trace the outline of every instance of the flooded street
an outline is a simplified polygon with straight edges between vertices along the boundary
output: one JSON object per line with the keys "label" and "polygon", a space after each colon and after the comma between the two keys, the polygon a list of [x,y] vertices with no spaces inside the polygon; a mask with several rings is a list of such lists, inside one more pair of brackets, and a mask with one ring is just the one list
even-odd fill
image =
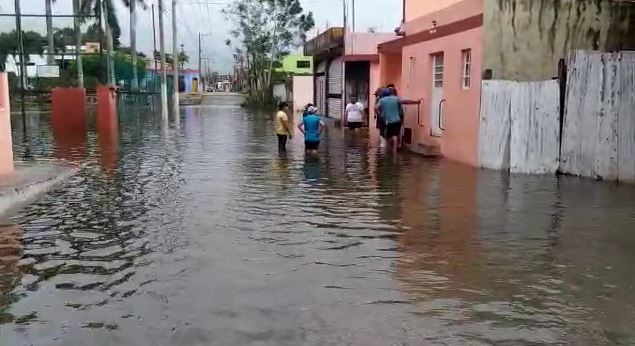
{"label": "flooded street", "polygon": [[65,158],[83,164],[81,172],[22,211],[0,228],[0,345],[564,345],[635,345],[635,187],[570,178],[513,176],[405,154],[394,160],[362,138],[341,140],[339,129],[329,129],[318,158],[304,158],[302,140],[294,137],[287,155],[278,155],[271,117],[248,113],[229,100],[220,105],[183,108],[180,125],[164,128],[157,116],[130,110],[120,115],[119,132],[99,135],[92,127],[86,136],[58,137],[50,129],[47,116],[29,118],[26,137],[18,114],[13,119],[16,157]]}

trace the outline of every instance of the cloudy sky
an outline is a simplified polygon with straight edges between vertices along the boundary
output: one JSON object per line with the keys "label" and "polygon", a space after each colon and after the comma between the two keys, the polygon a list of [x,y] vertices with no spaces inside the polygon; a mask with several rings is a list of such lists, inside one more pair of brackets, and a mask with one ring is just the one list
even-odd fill
{"label": "cloudy sky", "polygon": [[[224,43],[232,24],[227,22],[221,12],[222,8],[231,0],[178,0],[177,12],[180,17],[177,39],[191,58],[191,67],[197,67],[198,32],[204,33],[202,41],[202,55],[208,58],[213,69],[223,72],[229,70],[231,63],[231,52]],[[373,27],[380,31],[391,31],[399,23],[401,15],[401,0],[356,0],[356,29],[361,32]],[[329,26],[340,26],[342,22],[342,0],[301,0],[305,10],[314,12],[316,27],[310,34],[309,38]],[[138,16],[138,45],[140,50],[149,54],[153,50],[152,27],[152,15],[149,9],[144,11],[140,9]],[[123,5],[123,1],[117,1],[117,10],[122,30],[121,42],[125,45],[129,45],[129,14]],[[22,14],[44,14],[44,0],[21,0]],[[45,35],[45,18],[23,18],[23,30],[33,30]],[[171,50],[172,45],[171,22],[171,0],[164,0],[165,4],[166,50]],[[54,14],[63,15],[71,13],[72,0],[57,0],[53,7]],[[0,31],[4,32],[14,30],[15,24],[13,17],[0,17]],[[14,0],[0,0],[0,13],[14,13]],[[54,18],[54,27],[72,26],[72,18]],[[159,0],[144,0],[149,6]]]}

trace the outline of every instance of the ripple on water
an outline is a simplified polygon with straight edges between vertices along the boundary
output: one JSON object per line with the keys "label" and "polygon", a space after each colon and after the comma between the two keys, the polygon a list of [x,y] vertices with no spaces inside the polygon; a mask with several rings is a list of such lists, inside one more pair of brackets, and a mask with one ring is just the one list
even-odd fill
{"label": "ripple on water", "polygon": [[[12,224],[0,226],[0,338],[10,344],[110,344],[327,345],[351,344],[362,345],[531,345],[540,344],[600,345],[633,344],[635,317],[633,265],[634,188],[609,184],[596,184],[576,179],[546,177],[506,176],[442,161],[401,155],[394,159],[379,152],[367,138],[342,139],[339,130],[326,134],[318,157],[304,158],[302,140],[291,140],[287,154],[278,155],[270,117],[227,106],[183,107],[180,126],[163,127],[155,115],[124,107],[119,114],[120,128],[112,138],[92,129],[85,138],[64,138],[51,131],[45,118],[27,125],[41,128],[14,145],[17,158],[30,153],[37,158],[66,158],[82,163],[82,171],[15,216]],[[11,121],[19,132],[20,117]]]}

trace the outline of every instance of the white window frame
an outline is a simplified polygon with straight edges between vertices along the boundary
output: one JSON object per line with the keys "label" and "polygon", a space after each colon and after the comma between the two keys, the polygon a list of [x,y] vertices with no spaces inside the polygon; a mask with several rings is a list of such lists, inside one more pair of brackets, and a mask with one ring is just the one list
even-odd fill
{"label": "white window frame", "polygon": [[443,87],[444,81],[444,62],[445,58],[443,52],[438,52],[440,53],[433,54],[433,85],[436,87]]}
{"label": "white window frame", "polygon": [[469,90],[471,87],[472,63],[472,55],[471,57],[472,49],[463,49],[462,52],[462,65],[461,84],[463,90]]}

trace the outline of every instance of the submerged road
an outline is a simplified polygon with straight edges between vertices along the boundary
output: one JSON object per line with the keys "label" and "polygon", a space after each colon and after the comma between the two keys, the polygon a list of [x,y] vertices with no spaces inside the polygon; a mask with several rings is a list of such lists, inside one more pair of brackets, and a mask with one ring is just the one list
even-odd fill
{"label": "submerged road", "polygon": [[0,227],[0,345],[576,345],[635,345],[635,207],[634,187],[569,178],[512,176],[409,155],[389,158],[362,137],[341,139],[339,129],[327,133],[317,158],[305,158],[300,138],[293,139],[287,155],[278,155],[271,117],[238,108],[239,96],[221,95],[206,99],[206,105],[183,108],[180,124],[164,128],[154,114],[137,110],[121,111],[120,130],[113,133],[90,132],[71,138],[52,134],[46,116],[31,118],[26,135],[16,118],[14,138],[17,157],[64,158],[84,164],[80,173]]}

